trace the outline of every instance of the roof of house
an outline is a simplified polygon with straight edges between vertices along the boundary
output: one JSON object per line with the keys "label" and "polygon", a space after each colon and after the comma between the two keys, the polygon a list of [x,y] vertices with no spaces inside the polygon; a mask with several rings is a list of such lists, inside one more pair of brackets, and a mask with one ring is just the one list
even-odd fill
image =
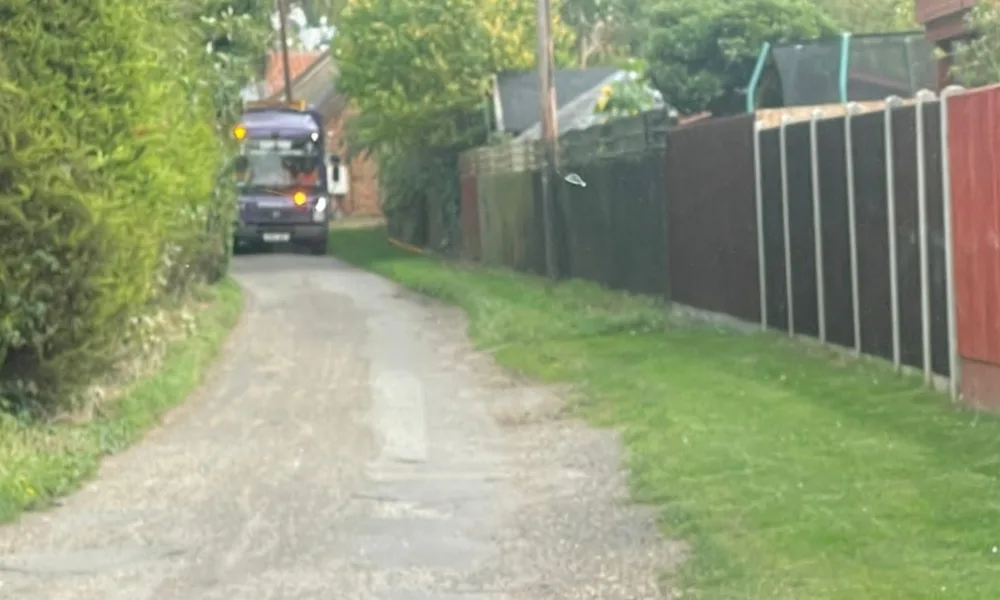
{"label": "roof of house", "polygon": [[[296,64],[290,65],[291,71],[295,76],[292,83],[292,97],[296,100],[302,100],[328,118],[338,113],[345,105],[344,98],[336,92],[334,81],[337,72],[335,63],[329,51],[324,52],[300,53],[300,55],[313,55],[312,61],[301,67],[302,62],[297,63],[301,69],[296,72]],[[281,58],[279,53],[272,57],[272,63],[276,62],[279,66],[276,70],[281,81],[276,87],[270,88],[272,91],[268,99],[273,100],[280,99],[284,94],[283,70],[281,66]]]}
{"label": "roof of house", "polygon": [[[273,49],[268,56],[264,80],[268,93],[273,95],[283,92],[285,86],[284,71],[284,65],[281,52]],[[293,82],[306,71],[321,57],[328,53],[320,51],[308,51],[302,52],[289,50],[289,68]]]}
{"label": "roof of house", "polygon": [[[503,129],[515,133],[519,133],[539,123],[540,117],[540,88],[538,74],[534,71],[501,72],[497,76],[497,86]],[[621,71],[615,67],[596,67],[579,69],[558,69],[555,73],[555,81],[557,110],[561,110],[584,94],[593,90]]]}

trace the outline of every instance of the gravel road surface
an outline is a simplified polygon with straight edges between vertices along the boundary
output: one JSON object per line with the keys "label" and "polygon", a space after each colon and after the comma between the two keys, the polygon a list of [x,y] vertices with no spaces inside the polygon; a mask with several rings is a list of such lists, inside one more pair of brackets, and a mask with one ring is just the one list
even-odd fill
{"label": "gravel road surface", "polygon": [[98,477],[58,507],[0,529],[0,598],[23,600],[462,600],[644,599],[669,597],[657,582],[680,561],[684,546],[658,537],[653,510],[628,504],[618,442],[612,432],[591,430],[562,416],[558,391],[517,381],[469,346],[463,319],[454,311],[408,293],[389,282],[327,258],[286,255],[238,257],[234,272],[248,292],[246,314],[206,386],[135,447],[106,460]]}

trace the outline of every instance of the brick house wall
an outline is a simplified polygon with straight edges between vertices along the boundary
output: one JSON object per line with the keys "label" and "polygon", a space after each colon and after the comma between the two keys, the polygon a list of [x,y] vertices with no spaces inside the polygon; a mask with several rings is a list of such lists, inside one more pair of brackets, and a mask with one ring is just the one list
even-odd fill
{"label": "brick house wall", "polygon": [[[354,157],[347,163],[348,187],[346,197],[340,199],[341,209],[347,216],[382,216],[377,173],[377,165],[371,157]],[[346,156],[346,149],[343,133],[344,122],[351,117],[350,109],[345,109],[328,119],[326,125],[326,144],[329,152]]]}

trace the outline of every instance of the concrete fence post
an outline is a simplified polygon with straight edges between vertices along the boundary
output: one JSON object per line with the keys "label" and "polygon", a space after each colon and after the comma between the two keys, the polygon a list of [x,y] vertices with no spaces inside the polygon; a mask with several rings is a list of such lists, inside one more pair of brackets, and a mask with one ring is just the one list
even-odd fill
{"label": "concrete fence post", "polygon": [[851,292],[852,304],[854,349],[855,355],[860,355],[862,351],[862,337],[860,295],[859,258],[857,231],[857,209],[855,184],[853,131],[853,117],[862,111],[859,103],[851,102],[846,105],[844,124],[845,148],[845,165],[847,197],[850,261]]}
{"label": "concrete fence post", "polygon": [[957,320],[955,291],[953,234],[952,223],[951,169],[949,153],[949,97],[960,93],[965,90],[960,86],[954,85],[942,90],[940,98],[940,118],[942,153],[943,221],[944,233],[947,305],[947,320],[949,360],[949,393],[953,401],[959,401],[961,386],[961,367],[958,348]]}
{"label": "concrete fence post", "polygon": [[892,359],[894,367],[898,372],[901,368],[901,335],[899,301],[897,220],[896,211],[894,138],[893,123],[893,111],[903,104],[899,96],[891,96],[886,99],[884,111],[884,133],[886,176],[887,228],[888,241],[891,315],[892,349]]}
{"label": "concrete fence post", "polygon": [[931,321],[929,237],[927,201],[925,119],[926,103],[936,100],[935,94],[928,90],[921,90],[917,93],[916,118],[916,145],[917,179],[919,263],[921,275],[920,280],[922,363],[925,384],[929,385],[933,383]]}
{"label": "concrete fence post", "polygon": [[786,289],[787,319],[787,330],[789,336],[793,336],[795,332],[793,281],[791,255],[791,243],[789,209],[789,193],[787,147],[787,127],[791,120],[789,116],[783,115],[780,121],[779,132],[780,138],[780,165],[782,192],[784,259]]}
{"label": "concrete fence post", "polygon": [[818,123],[824,114],[822,110],[816,109],[811,112],[810,125],[810,148],[814,238],[814,253],[816,284],[815,288],[817,307],[818,337],[821,342],[827,343],[827,323],[825,289],[825,271],[823,243],[822,195],[820,186],[819,165]]}
{"label": "concrete fence post", "polygon": [[758,276],[760,311],[760,323],[763,330],[768,329],[767,314],[768,310],[767,299],[765,235],[763,201],[762,172],[761,145],[761,134],[763,126],[763,122],[757,121],[754,125],[754,155],[756,216],[758,263]]}

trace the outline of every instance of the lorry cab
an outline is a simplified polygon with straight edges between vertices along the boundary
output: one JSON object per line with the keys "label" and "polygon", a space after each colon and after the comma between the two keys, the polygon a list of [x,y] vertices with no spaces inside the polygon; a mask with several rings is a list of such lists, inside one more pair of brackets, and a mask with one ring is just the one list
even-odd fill
{"label": "lorry cab", "polygon": [[241,147],[234,169],[238,194],[239,207],[234,237],[236,247],[282,244],[305,246],[314,254],[326,254],[330,216],[333,211],[330,187],[338,179],[339,168],[327,169],[327,164],[339,165],[338,157],[325,154],[322,116],[303,105],[280,105],[255,103],[247,106],[241,123],[234,128],[233,133]]}

